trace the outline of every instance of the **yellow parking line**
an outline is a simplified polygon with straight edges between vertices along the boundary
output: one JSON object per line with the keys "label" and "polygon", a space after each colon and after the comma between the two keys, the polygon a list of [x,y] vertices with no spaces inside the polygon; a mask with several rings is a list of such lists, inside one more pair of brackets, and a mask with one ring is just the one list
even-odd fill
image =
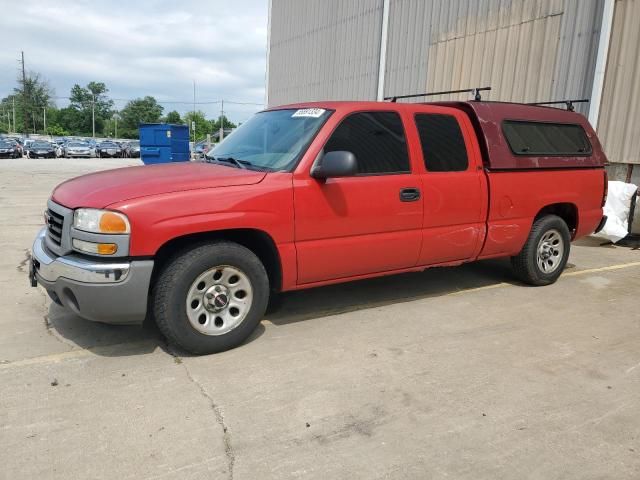
{"label": "yellow parking line", "polygon": [[[128,351],[138,351],[140,347],[148,346],[157,343],[152,340],[145,340],[137,342],[127,342],[104,346],[100,346],[87,349],[76,349],[61,353],[40,356],[4,363],[0,363],[0,370],[10,368],[28,366],[46,364],[53,364],[72,359],[96,356],[112,355],[115,353],[124,354]],[[152,348],[148,353],[156,349]]]}
{"label": "yellow parking line", "polygon": [[567,273],[563,273],[562,277],[573,276],[600,272],[607,271],[617,270],[636,266],[640,266],[640,261],[638,262],[632,262],[624,264],[613,265],[609,266],[577,271]]}
{"label": "yellow parking line", "polygon": [[[560,279],[564,277],[576,276],[608,271],[612,271],[636,266],[640,266],[640,262],[631,262],[629,263],[613,265],[608,266],[563,273]],[[507,287],[513,285],[510,283],[503,282],[499,283],[475,288],[461,290],[443,295],[444,296],[453,296],[493,289]]]}
{"label": "yellow parking line", "polygon": [[28,366],[49,363],[58,363],[64,360],[95,355],[89,350],[79,349],[62,353],[42,356],[34,357],[16,361],[0,364],[0,370],[8,368]]}

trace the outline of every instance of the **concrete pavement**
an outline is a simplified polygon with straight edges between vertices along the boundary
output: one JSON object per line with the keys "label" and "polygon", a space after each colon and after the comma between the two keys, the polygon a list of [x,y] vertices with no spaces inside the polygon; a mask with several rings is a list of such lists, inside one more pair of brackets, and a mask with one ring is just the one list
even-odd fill
{"label": "concrete pavement", "polygon": [[640,252],[584,240],[573,246],[569,268],[556,285],[537,289],[513,282],[507,261],[493,261],[340,285],[285,295],[282,307],[267,318],[245,346],[217,355],[194,358],[168,348],[154,328],[105,326],[84,321],[51,304],[41,289],[28,288],[25,261],[51,188],[66,178],[107,167],[137,164],[137,160],[20,160],[0,162],[0,352],[0,480],[93,478],[97,479],[462,478],[473,479],[640,478],[640,301]]}

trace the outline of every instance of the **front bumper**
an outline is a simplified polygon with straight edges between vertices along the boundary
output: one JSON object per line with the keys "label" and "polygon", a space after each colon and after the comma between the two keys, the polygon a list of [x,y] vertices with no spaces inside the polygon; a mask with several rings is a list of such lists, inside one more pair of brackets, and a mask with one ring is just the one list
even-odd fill
{"label": "front bumper", "polygon": [[153,268],[153,260],[120,261],[97,259],[89,259],[83,256],[74,254],[57,256],[48,250],[45,245],[46,229],[42,229],[34,241],[30,266],[30,278],[32,286],[41,285],[46,289],[51,297],[80,317],[93,321],[115,324],[141,324],[146,315],[150,281]]}

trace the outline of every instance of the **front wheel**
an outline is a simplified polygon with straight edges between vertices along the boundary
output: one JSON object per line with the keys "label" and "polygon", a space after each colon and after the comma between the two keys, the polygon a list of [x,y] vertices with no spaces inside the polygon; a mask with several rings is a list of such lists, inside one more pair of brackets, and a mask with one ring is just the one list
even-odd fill
{"label": "front wheel", "polygon": [[570,253],[570,232],[564,220],[556,215],[548,215],[535,220],[526,243],[519,254],[511,258],[512,266],[517,277],[524,282],[536,286],[540,286],[552,284],[558,279],[565,267]]}
{"label": "front wheel", "polygon": [[169,342],[195,354],[210,354],[230,349],[239,345],[253,332],[265,313],[269,296],[269,281],[265,268],[257,256],[250,250],[236,243],[225,241],[218,241],[196,246],[173,257],[161,271],[152,293],[152,311],[159,329]]}

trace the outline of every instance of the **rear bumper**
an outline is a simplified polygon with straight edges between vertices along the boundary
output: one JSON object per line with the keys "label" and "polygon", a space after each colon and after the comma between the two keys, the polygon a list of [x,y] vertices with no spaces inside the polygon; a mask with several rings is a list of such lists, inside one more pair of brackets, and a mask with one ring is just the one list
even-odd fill
{"label": "rear bumper", "polygon": [[57,257],[46,248],[45,243],[46,230],[42,229],[33,243],[30,271],[31,286],[42,285],[53,298],[80,317],[93,321],[115,324],[137,324],[142,322],[146,316],[148,295],[153,264],[153,260],[121,261],[88,259],[78,255],[70,255]]}

